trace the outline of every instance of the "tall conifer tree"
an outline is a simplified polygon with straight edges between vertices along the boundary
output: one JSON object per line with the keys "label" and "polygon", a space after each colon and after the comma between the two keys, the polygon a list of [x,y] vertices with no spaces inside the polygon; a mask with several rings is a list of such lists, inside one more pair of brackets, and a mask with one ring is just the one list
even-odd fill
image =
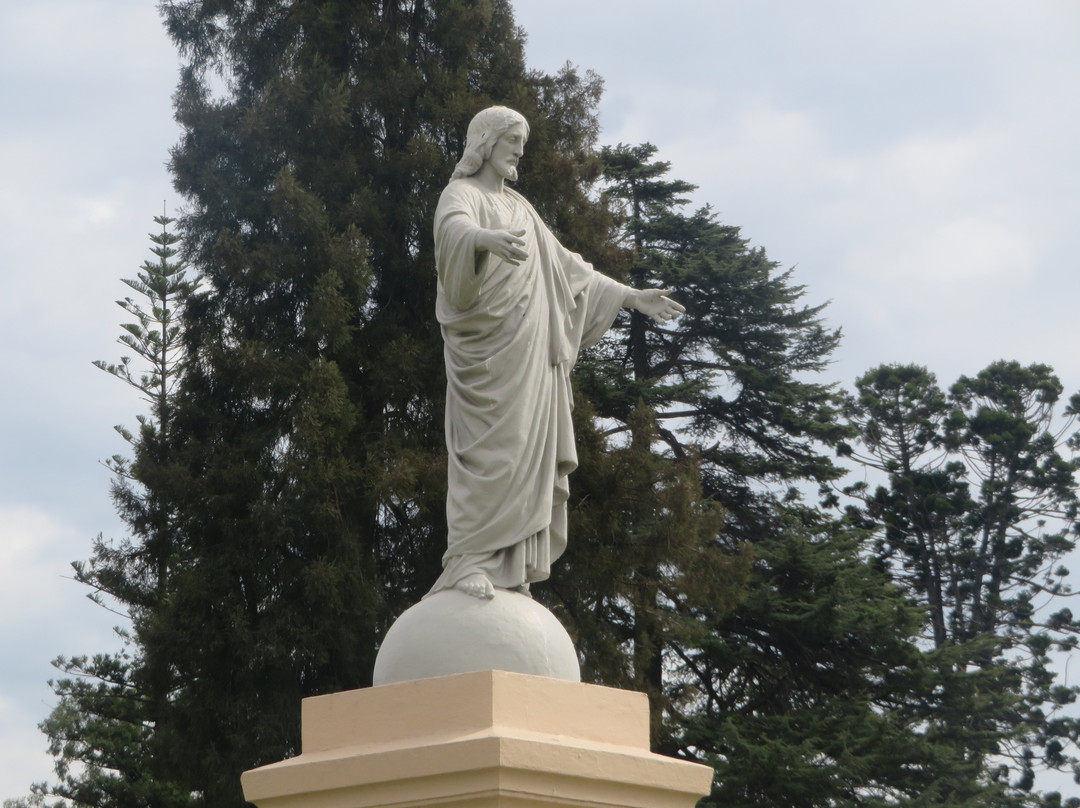
{"label": "tall conifer tree", "polygon": [[133,457],[115,456],[106,463],[114,474],[111,496],[131,535],[117,542],[98,536],[90,561],[74,563],[76,580],[87,585],[95,602],[130,619],[130,625],[120,630],[123,652],[57,659],[54,664],[64,676],[51,684],[60,701],[40,727],[49,739],[58,782],[34,785],[35,804],[48,804],[53,798],[99,808],[185,808],[191,797],[155,753],[168,718],[170,700],[176,684],[168,660],[151,641],[157,613],[170,596],[177,550],[181,544],[171,492],[170,446],[173,434],[175,394],[186,367],[180,336],[183,302],[200,282],[177,257],[179,237],[169,229],[175,220],[163,214],[153,219],[162,230],[150,234],[154,259],[145,261],[137,276],[123,281],[137,297],[126,297],[116,302],[135,322],[124,323],[119,342],[128,352],[117,364],[97,360],[94,364],[137,390],[150,412],[138,416],[138,430],[115,427],[132,448]]}
{"label": "tall conifer tree", "polygon": [[189,305],[186,336],[192,363],[179,399],[175,453],[187,476],[176,485],[184,537],[175,592],[160,612],[154,643],[167,650],[182,687],[175,693],[168,745],[189,788],[211,807],[239,804],[239,771],[296,752],[301,697],[369,684],[378,642],[392,620],[435,580],[445,543],[442,343],[433,314],[435,285],[431,229],[435,202],[461,152],[468,120],[492,102],[515,107],[535,123],[523,172],[532,178],[525,189],[551,221],[569,220],[568,208],[585,205],[584,181],[597,172],[592,146],[599,81],[567,69],[555,77],[527,74],[521,39],[506,0],[291,0],[165,2],[166,25],[186,62],[175,103],[184,134],[171,159],[177,186],[191,204],[183,222],[188,258],[206,274],[207,286]]}
{"label": "tall conifer tree", "polygon": [[[637,455],[628,467],[642,470],[641,480],[607,469],[610,497],[604,497],[583,472],[578,472],[579,519],[596,519],[592,511],[616,510],[607,518],[615,533],[643,553],[618,553],[624,572],[595,582],[633,580],[648,602],[675,597],[655,590],[664,574],[690,568],[705,556],[731,558],[776,530],[777,504],[799,482],[829,480],[840,474],[820,449],[845,433],[835,422],[837,393],[810,376],[824,366],[840,335],[823,327],[819,308],[799,304],[803,291],[759,249],[751,249],[735,227],[721,225],[707,208],[685,214],[685,197],[695,186],[666,177],[670,164],[654,160],[654,145],[603,149],[605,194],[623,213],[622,225],[614,234],[613,271],[633,285],[669,287],[688,311],[672,325],[658,325],[634,312],[621,317],[609,334],[579,365],[576,381],[595,411],[609,456]],[[658,693],[662,682],[658,628],[638,627],[625,629],[638,647],[631,681]],[[679,550],[671,537],[650,536],[652,525],[683,511],[686,518],[678,531],[688,543]],[[681,491],[694,505],[688,510],[656,502],[641,492]],[[583,554],[580,567],[560,577],[587,576],[594,559]],[[627,592],[611,590],[611,607],[618,611]],[[656,609],[642,602],[633,611],[645,618]],[[733,606],[739,588],[736,575],[729,585]],[[680,574],[680,587],[689,586],[696,576]],[[673,475],[668,486],[653,481],[666,473]],[[654,517],[633,513],[638,507],[655,511]]]}
{"label": "tall conifer tree", "polygon": [[841,472],[824,453],[851,433],[840,420],[840,392],[817,379],[840,335],[823,325],[820,307],[804,305],[804,288],[706,208],[684,213],[691,184],[668,178],[669,164],[654,159],[656,148],[647,144],[604,149],[606,192],[623,210],[615,267],[635,285],[669,287],[688,310],[676,323],[662,326],[629,314],[578,367],[577,383],[588,410],[579,413],[580,467],[573,480],[573,533],[577,538],[543,596],[556,598],[585,654],[588,675],[610,684],[648,691],[653,709],[654,746],[661,752],[708,762],[717,772],[711,803],[724,806],[873,805],[916,800],[924,794],[960,795],[947,784],[972,773],[950,744],[920,734],[920,715],[892,709],[899,702],[940,705],[912,640],[918,630],[918,612],[866,557],[866,534],[801,503],[798,490],[837,479]]}

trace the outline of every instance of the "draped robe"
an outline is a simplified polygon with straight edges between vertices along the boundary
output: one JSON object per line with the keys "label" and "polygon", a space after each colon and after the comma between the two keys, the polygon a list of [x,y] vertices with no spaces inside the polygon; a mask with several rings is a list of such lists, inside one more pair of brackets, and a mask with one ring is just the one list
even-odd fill
{"label": "draped robe", "polygon": [[[568,474],[578,465],[571,419],[572,399],[569,376],[580,349],[595,343],[612,324],[629,290],[560,245],[525,198],[508,188],[492,193],[469,179],[452,180],[442,194],[435,215],[434,234],[438,274],[437,315],[443,336],[447,383],[445,430],[449,460],[447,505],[448,543],[442,574],[429,594],[451,587],[470,574],[481,572],[498,588],[516,588],[548,577],[551,563],[566,549]],[[522,230],[528,258],[515,266],[485,251],[476,252],[476,238],[481,229]]]}

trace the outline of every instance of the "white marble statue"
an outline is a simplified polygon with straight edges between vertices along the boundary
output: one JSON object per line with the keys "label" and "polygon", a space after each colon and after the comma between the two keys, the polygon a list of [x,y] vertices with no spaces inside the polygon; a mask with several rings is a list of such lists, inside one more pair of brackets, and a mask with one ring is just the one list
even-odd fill
{"label": "white marble statue", "polygon": [[438,204],[434,226],[438,282],[437,313],[445,344],[445,361],[448,380],[445,425],[449,458],[447,511],[448,543],[442,574],[429,594],[454,587],[477,598],[493,598],[496,587],[526,593],[531,582],[547,579],[551,563],[566,549],[568,475],[577,465],[571,417],[572,400],[569,375],[580,349],[596,342],[613,322],[621,307],[632,307],[664,324],[685,310],[662,289],[635,290],[598,273],[578,255],[563,248],[527,201],[504,183],[517,178],[517,167],[530,131],[522,115],[505,107],[492,107],[477,114],[468,127],[466,150]]}

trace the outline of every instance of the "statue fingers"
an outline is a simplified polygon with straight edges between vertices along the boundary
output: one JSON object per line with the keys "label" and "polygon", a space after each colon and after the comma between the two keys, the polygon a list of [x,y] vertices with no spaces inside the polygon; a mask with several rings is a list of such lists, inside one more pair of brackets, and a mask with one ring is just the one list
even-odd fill
{"label": "statue fingers", "polygon": [[526,244],[522,237],[525,231],[523,230],[508,231],[510,230],[501,232],[501,238],[504,244],[511,247]]}

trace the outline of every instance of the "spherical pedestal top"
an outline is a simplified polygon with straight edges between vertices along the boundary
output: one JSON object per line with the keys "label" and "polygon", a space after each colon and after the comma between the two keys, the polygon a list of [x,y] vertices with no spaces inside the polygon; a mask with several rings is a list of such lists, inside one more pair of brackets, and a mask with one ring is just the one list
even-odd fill
{"label": "spherical pedestal top", "polygon": [[550,611],[527,595],[498,589],[493,599],[480,599],[450,588],[434,594],[406,610],[390,628],[379,651],[374,668],[374,685],[486,670],[501,670],[580,682],[580,671],[576,652],[566,631]]}

